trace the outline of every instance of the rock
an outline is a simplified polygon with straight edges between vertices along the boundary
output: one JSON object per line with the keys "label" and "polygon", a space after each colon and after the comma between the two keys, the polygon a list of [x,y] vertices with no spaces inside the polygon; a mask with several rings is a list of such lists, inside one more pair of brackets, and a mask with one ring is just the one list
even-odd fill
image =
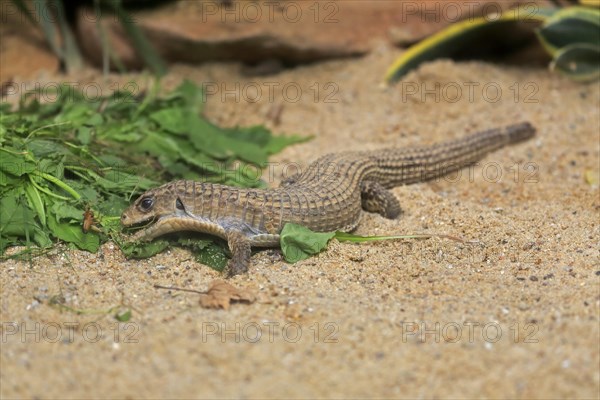
{"label": "rock", "polygon": [[[386,1],[295,1],[285,0],[263,1],[194,1],[182,0],[155,8],[133,12],[132,17],[164,59],[170,62],[195,63],[222,60],[240,61],[252,64],[267,60],[279,60],[285,65],[294,65],[326,59],[363,55],[374,48],[374,44],[382,40],[403,45],[410,44],[452,23],[470,16],[501,12],[518,3],[534,4],[529,1],[500,2],[488,1],[474,2],[470,1],[442,2],[429,0],[416,2]],[[77,20],[78,37],[84,53],[96,66],[102,64],[102,47],[96,22],[100,21],[107,33],[113,50],[128,68],[140,68],[143,63],[132,47],[123,28],[114,16],[105,14],[96,19],[90,9],[80,8]]]}
{"label": "rock", "polygon": [[1,66],[0,71],[0,81],[3,85],[3,89],[12,94],[16,90],[21,90],[19,85],[13,86],[19,82],[33,80],[39,77],[40,71],[52,75],[59,71],[60,62],[57,56],[52,52],[40,30],[32,26],[31,22],[10,2],[2,2],[2,8],[0,30],[0,36],[1,40],[0,51]]}

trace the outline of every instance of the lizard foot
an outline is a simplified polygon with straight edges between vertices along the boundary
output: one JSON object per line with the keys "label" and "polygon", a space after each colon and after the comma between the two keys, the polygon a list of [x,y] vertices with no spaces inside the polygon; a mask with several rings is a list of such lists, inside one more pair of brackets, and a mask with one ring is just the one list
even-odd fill
{"label": "lizard foot", "polygon": [[250,242],[244,234],[235,230],[228,232],[227,236],[228,246],[232,253],[232,258],[228,263],[225,270],[226,277],[229,277],[248,272],[248,268],[250,263],[251,249]]}
{"label": "lizard foot", "polygon": [[361,196],[362,208],[367,211],[377,213],[388,219],[394,219],[399,216],[402,211],[398,200],[390,191],[383,187],[380,183],[372,181],[365,181],[361,183]]}

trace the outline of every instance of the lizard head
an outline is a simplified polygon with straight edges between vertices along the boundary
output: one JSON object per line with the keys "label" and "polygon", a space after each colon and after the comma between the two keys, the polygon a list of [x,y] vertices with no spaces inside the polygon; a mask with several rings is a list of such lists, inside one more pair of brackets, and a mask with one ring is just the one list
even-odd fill
{"label": "lizard head", "polygon": [[185,218],[187,215],[183,203],[176,192],[174,183],[170,183],[154,189],[148,190],[136,199],[134,203],[123,212],[121,216],[121,222],[123,226],[129,227],[146,223],[146,226],[131,237],[133,240],[150,239],[167,232],[160,228],[169,225],[167,222],[175,218]]}

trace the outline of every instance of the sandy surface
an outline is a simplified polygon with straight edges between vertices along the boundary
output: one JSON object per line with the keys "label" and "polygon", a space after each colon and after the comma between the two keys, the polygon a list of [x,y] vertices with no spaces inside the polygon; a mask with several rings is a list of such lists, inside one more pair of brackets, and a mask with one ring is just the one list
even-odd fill
{"label": "sandy surface", "polygon": [[[324,152],[429,143],[527,119],[539,129],[535,140],[498,151],[460,176],[394,189],[405,211],[398,221],[364,214],[358,234],[429,233],[456,235],[478,243],[466,244],[444,239],[375,243],[359,245],[334,243],[322,255],[293,265],[284,264],[276,252],[262,251],[253,256],[251,273],[230,280],[234,285],[256,291],[259,301],[250,305],[235,304],[227,311],[200,308],[197,294],[154,289],[154,283],[203,290],[220,274],[194,261],[190,253],[181,250],[169,251],[144,261],[128,260],[110,243],[95,255],[57,247],[50,255],[26,262],[6,261],[0,265],[2,339],[1,398],[136,398],[315,398],[448,398],[488,397],[501,398],[598,398],[599,389],[599,303],[600,262],[598,250],[600,202],[598,188],[584,179],[599,174],[599,85],[580,85],[542,70],[477,63],[434,62],[407,76],[404,83],[385,89],[379,81],[399,51],[381,47],[368,57],[299,68],[261,79],[241,77],[238,64],[174,67],[164,83],[173,87],[182,79],[224,83],[240,97],[210,95],[205,113],[215,122],[226,125],[268,123],[276,132],[314,134],[316,139],[278,154],[273,185],[280,179],[285,162],[308,162]],[[106,310],[123,303],[134,309],[130,323],[119,323],[109,315],[62,312],[48,305],[50,297],[62,294],[68,306],[86,310]],[[274,127],[268,116],[282,104],[281,123]],[[258,102],[253,101],[256,85],[264,90]],[[280,83],[270,100],[267,87]],[[94,74],[78,81],[101,81]],[[301,99],[294,103],[294,89],[300,89]],[[439,98],[424,90],[434,90],[437,81]],[[281,92],[288,85],[287,98]]]}

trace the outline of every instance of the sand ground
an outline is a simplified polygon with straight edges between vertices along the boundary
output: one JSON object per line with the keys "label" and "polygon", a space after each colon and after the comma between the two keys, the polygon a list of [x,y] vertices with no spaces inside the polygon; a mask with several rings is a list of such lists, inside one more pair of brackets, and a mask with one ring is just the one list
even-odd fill
{"label": "sand ground", "polygon": [[[333,242],[324,254],[293,265],[285,264],[275,251],[262,251],[253,256],[251,273],[231,279],[232,284],[258,292],[259,301],[250,305],[235,304],[227,311],[200,308],[197,294],[154,289],[154,283],[203,290],[220,274],[196,261],[184,250],[168,251],[145,261],[126,260],[114,245],[107,243],[97,255],[58,247],[48,256],[26,261],[3,261],[0,266],[2,339],[1,398],[451,398],[598,398],[600,386],[599,312],[600,302],[599,222],[600,204],[598,183],[600,129],[599,84],[582,85],[537,68],[440,61],[423,66],[394,87],[381,86],[381,77],[400,51],[382,46],[365,58],[316,64],[261,78],[244,77],[238,64],[210,64],[198,67],[175,66],[164,82],[170,88],[185,78],[214,85],[205,113],[214,122],[228,126],[266,123],[278,133],[315,134],[313,141],[287,149],[275,157],[273,185],[277,185],[287,162],[306,163],[326,152],[432,143],[478,130],[528,120],[538,128],[537,138],[492,154],[477,166],[449,178],[393,189],[405,212],[396,221],[365,213],[357,234],[394,234],[424,232],[459,236],[478,243],[466,244],[444,239],[355,244]],[[109,315],[80,315],[48,306],[48,300],[60,294],[72,308],[103,311],[124,302],[133,308],[130,322],[121,324]],[[109,82],[92,72],[87,76],[59,78],[100,83],[105,87],[131,78],[144,85],[148,76],[111,77]],[[280,125],[272,121],[280,108]]]}

